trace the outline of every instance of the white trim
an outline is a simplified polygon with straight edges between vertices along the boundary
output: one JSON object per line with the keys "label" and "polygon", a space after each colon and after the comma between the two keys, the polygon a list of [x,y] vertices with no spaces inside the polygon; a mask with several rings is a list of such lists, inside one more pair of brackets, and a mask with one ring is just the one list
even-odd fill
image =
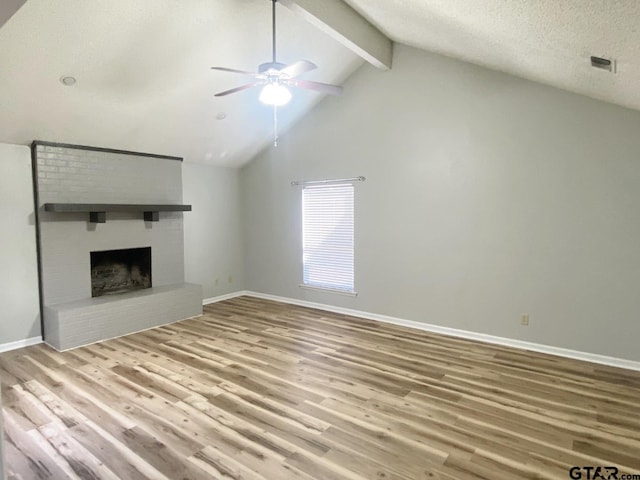
{"label": "white trim", "polygon": [[420,322],[367,312],[318,303],[250,291],[246,291],[240,294],[276,301],[359,317],[377,321],[421,330],[436,333],[494,344],[569,358],[626,369],[640,371],[640,361],[635,361],[552,346],[474,332]]}
{"label": "white trim", "polygon": [[42,343],[43,341],[42,336],[36,336],[38,337],[33,337],[22,340],[0,344],[0,353],[9,351]]}
{"label": "white trim", "polygon": [[206,305],[234,298],[240,296],[246,295],[250,295],[250,292],[246,291],[238,291],[218,296],[205,299],[202,300],[203,305]]}
{"label": "white trim", "polygon": [[299,287],[303,289],[332,293],[341,295],[354,297],[358,295],[357,292],[353,291],[343,290],[335,288],[317,286],[306,284],[299,284]]}

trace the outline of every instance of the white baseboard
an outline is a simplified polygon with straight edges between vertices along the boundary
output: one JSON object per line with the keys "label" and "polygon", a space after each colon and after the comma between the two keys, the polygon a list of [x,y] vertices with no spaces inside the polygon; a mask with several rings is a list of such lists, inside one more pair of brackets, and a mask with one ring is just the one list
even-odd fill
{"label": "white baseboard", "polygon": [[231,298],[244,295],[323,310],[382,322],[461,338],[475,340],[483,342],[543,353],[626,369],[640,371],[640,362],[597,354],[512,339],[425,323],[372,313],[301,300],[249,291],[237,292]]}
{"label": "white baseboard", "polygon": [[250,292],[246,291],[238,291],[218,296],[204,299],[203,300],[203,305],[206,305],[226,300],[245,295],[250,295]]}
{"label": "white baseboard", "polygon": [[[526,350],[544,353],[600,364],[633,370],[640,371],[640,362],[597,354],[512,339],[435,325],[394,317],[302,300],[243,290],[202,300],[204,305],[218,302],[241,296],[249,296],[339,313],[430,332],[448,335],[456,337],[474,340]],[[42,343],[43,339],[39,336],[22,340],[0,344],[0,353]]]}
{"label": "white baseboard", "polygon": [[33,337],[22,340],[0,344],[0,353],[9,351],[38,344],[43,342],[41,335],[36,337]]}

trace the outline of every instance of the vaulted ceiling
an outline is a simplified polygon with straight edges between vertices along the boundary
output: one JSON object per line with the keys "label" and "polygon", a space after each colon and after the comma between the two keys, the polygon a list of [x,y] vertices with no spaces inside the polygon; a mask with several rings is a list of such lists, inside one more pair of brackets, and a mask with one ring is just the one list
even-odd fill
{"label": "vaulted ceiling", "polygon": [[[0,141],[27,145],[34,139],[84,144],[183,156],[189,161],[234,166],[242,165],[271,143],[273,110],[257,102],[258,88],[220,99],[215,93],[247,82],[245,77],[209,70],[210,66],[226,66],[251,71],[270,59],[270,0],[30,0],[2,26],[23,0],[5,0],[0,11]],[[640,3],[636,0],[322,0],[279,0],[278,60],[286,64],[305,58],[320,66],[305,79],[340,84],[367,59],[378,67],[386,49],[360,21],[364,18],[391,40],[457,58],[627,107],[640,110]],[[315,93],[296,90],[292,103],[279,111],[281,131],[286,129],[323,97]],[[588,60],[593,55],[615,59],[615,73],[592,69]],[[78,79],[73,87],[63,86],[59,79],[67,74]],[[359,16],[346,16],[343,2],[350,6]],[[312,15],[300,15],[299,6]]]}
{"label": "vaulted ceiling", "polygon": [[[273,109],[258,102],[259,88],[226,97],[214,97],[215,93],[249,82],[248,77],[210,70],[210,66],[225,66],[252,71],[271,58],[271,3],[264,0],[29,0],[0,30],[0,142],[28,144],[35,139],[183,156],[189,161],[234,166],[244,163],[272,141]],[[286,8],[278,6],[278,60],[286,64],[304,58],[315,63],[320,68],[305,75],[305,79],[339,84],[364,62],[358,56]],[[291,103],[278,111],[280,128],[285,129],[323,96],[298,89]],[[78,79],[73,87],[65,87],[59,79],[67,74]]]}

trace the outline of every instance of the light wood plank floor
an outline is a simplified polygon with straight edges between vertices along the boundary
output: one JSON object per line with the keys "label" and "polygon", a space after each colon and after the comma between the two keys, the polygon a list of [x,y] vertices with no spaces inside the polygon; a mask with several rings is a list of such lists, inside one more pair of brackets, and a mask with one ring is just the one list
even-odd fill
{"label": "light wood plank floor", "polygon": [[625,473],[640,473],[640,373],[441,336],[341,315],[246,297],[242,297],[205,307],[205,316],[60,354],[42,344],[0,355],[5,429],[5,448],[9,479],[268,479],[567,479],[572,465],[616,465]]}

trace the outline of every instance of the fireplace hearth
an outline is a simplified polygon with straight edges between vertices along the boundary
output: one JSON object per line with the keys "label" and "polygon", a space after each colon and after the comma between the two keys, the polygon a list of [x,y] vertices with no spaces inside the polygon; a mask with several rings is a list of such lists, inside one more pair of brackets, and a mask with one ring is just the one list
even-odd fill
{"label": "fireplace hearth", "polygon": [[118,294],[152,287],[151,262],[151,247],[138,248],[124,249],[90,252],[91,262],[91,283],[92,297]]}

